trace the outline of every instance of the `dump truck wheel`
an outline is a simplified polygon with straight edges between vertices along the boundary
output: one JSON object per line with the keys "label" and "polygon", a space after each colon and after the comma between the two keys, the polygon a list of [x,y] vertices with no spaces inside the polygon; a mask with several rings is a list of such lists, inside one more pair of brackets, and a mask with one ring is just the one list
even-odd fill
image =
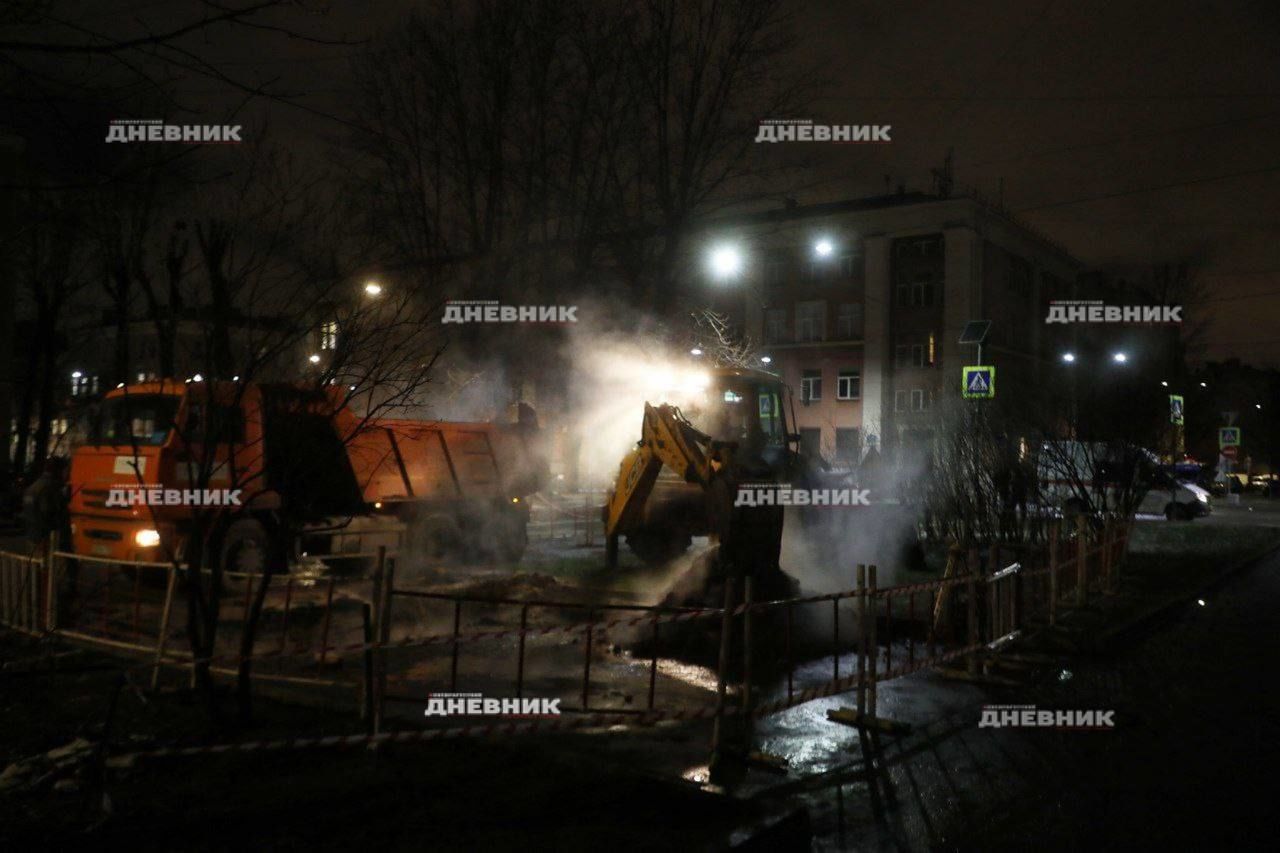
{"label": "dump truck wheel", "polygon": [[647,564],[656,566],[664,564],[684,553],[692,543],[691,535],[680,529],[659,529],[642,530],[627,535],[627,544],[633,553]]}
{"label": "dump truck wheel", "polygon": [[246,578],[227,576],[225,572],[263,574],[267,571],[267,563],[270,546],[267,531],[261,523],[255,520],[249,519],[234,522],[228,529],[225,536],[220,562],[224,574],[223,585],[226,589],[243,590]]}

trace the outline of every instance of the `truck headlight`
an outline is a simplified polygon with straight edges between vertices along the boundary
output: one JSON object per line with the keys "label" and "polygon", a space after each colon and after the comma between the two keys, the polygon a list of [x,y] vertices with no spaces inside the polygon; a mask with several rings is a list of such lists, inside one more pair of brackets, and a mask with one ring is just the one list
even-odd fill
{"label": "truck headlight", "polygon": [[135,542],[139,547],[148,548],[157,546],[160,541],[160,536],[157,530],[151,529],[143,529],[136,532],[134,538]]}

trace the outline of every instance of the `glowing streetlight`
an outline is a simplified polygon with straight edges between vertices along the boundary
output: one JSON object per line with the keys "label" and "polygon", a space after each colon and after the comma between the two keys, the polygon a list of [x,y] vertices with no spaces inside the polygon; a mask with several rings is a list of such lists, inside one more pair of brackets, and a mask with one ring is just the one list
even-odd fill
{"label": "glowing streetlight", "polygon": [[1161,381],[1162,388],[1163,387],[1168,387],[1169,384],[1168,381]]}
{"label": "glowing streetlight", "polygon": [[320,355],[316,354],[309,355],[309,361],[313,364],[318,364],[321,359]]}
{"label": "glowing streetlight", "polygon": [[762,356],[760,360],[764,364],[770,364],[772,361],[772,357],[765,355],[767,356]]}
{"label": "glowing streetlight", "polygon": [[814,249],[816,255],[823,258],[828,257],[833,253],[834,247],[831,241],[825,238],[815,242]]}
{"label": "glowing streetlight", "polygon": [[1063,353],[1061,357],[1063,362],[1070,363],[1074,363],[1076,359],[1075,353],[1067,352]]}
{"label": "glowing streetlight", "polygon": [[735,247],[730,245],[721,245],[713,248],[709,256],[710,269],[715,277],[722,280],[734,277],[741,271],[743,263],[741,252]]}
{"label": "glowing streetlight", "polygon": [[1127,362],[1127,354],[1123,352],[1115,352],[1112,357],[1113,361],[1117,363],[1123,363]]}
{"label": "glowing streetlight", "polygon": [[199,372],[192,377],[192,381],[198,383],[203,381],[203,377]]}
{"label": "glowing streetlight", "polygon": [[703,350],[699,346],[695,346],[690,350],[690,354],[694,356],[700,356],[703,354]]}
{"label": "glowing streetlight", "polygon": [[1256,409],[1260,410],[1262,409],[1262,405],[1259,403],[1255,404],[1255,406]]}
{"label": "glowing streetlight", "polygon": [[382,293],[382,287],[377,281],[369,281],[364,286],[364,290],[365,294],[372,297],[376,297]]}
{"label": "glowing streetlight", "polygon": [[71,378],[75,379],[79,379],[83,376],[82,372],[77,370],[71,373]]}
{"label": "glowing streetlight", "polygon": [[1203,381],[1201,381],[1198,385],[1202,388],[1207,388],[1207,383]]}

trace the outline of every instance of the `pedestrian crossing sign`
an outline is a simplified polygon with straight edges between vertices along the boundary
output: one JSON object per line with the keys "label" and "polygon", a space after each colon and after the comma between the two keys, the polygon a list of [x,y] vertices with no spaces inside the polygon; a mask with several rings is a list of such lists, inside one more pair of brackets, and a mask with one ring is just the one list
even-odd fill
{"label": "pedestrian crossing sign", "polygon": [[995,366],[964,366],[963,371],[963,380],[962,385],[963,397],[967,399],[993,399],[995,395]]}

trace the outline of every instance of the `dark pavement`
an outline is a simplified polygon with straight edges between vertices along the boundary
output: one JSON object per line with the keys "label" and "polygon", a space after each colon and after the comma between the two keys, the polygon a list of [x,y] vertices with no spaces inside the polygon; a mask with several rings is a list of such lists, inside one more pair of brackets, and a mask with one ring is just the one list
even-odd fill
{"label": "dark pavement", "polygon": [[[763,731],[764,748],[791,758],[794,781],[761,789],[755,796],[769,804],[802,803],[811,808],[818,849],[1258,849],[1275,847],[1276,763],[1280,755],[1280,660],[1280,554],[1273,554],[1224,583],[1199,606],[1193,601],[1131,638],[1108,657],[1064,659],[1061,670],[1045,672],[1033,686],[996,688],[943,681],[935,675],[900,680],[881,688],[880,714],[915,724],[914,733],[902,739],[866,736],[824,721],[826,708],[849,704],[848,698],[811,703],[771,719]],[[1033,705],[1041,709],[1115,710],[1116,728],[1102,731],[978,727],[983,703]]]}

